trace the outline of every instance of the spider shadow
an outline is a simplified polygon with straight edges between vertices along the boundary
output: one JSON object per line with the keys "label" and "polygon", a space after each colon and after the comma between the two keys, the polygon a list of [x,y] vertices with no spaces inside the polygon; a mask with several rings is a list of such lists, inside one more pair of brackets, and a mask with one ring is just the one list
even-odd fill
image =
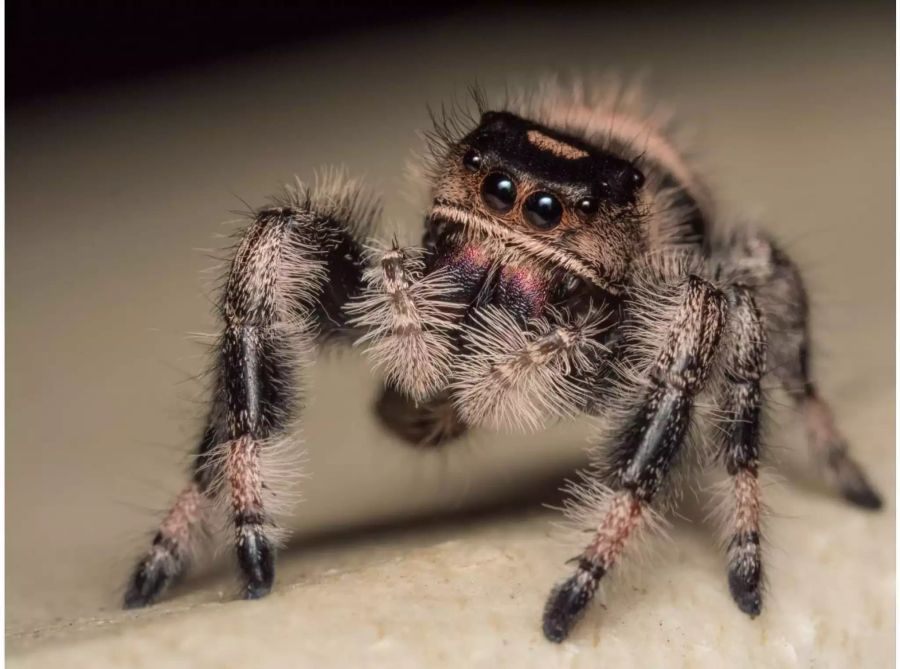
{"label": "spider shadow", "polygon": [[[329,555],[348,555],[355,546],[362,551],[374,545],[402,547],[396,551],[425,547],[465,535],[474,525],[505,521],[516,522],[541,514],[549,514],[547,506],[560,506],[564,499],[561,484],[574,475],[577,465],[573,464],[525,483],[501,500],[467,507],[405,516],[381,521],[352,523],[332,528],[294,533],[278,554],[278,570],[291,576],[280,587],[277,580],[274,589],[303,583],[316,576],[315,571],[328,569],[322,565]],[[175,585],[164,599],[170,602],[186,595],[225,590],[221,602],[238,598],[239,594],[229,547],[225,546],[208,565],[199,568],[188,577]]]}
{"label": "spider shadow", "polygon": [[[355,553],[369,555],[373,546],[394,550],[392,555],[464,536],[479,524],[522,521],[540,514],[546,515],[548,528],[553,520],[547,507],[560,507],[565,498],[560,486],[574,475],[577,465],[573,463],[524,484],[500,501],[476,506],[407,516],[380,521],[353,523],[335,527],[295,534],[279,552],[279,571],[281,582],[276,581],[275,589],[295,587],[309,582],[332,567],[330,558],[337,555],[341,563],[373,564],[371,555],[356,562],[346,557]],[[224,546],[213,561],[176,585],[165,599],[171,602],[187,595],[200,596],[204,602],[239,600],[239,589],[234,574],[234,564],[229,546]],[[705,543],[711,556],[720,556],[715,529],[709,518],[710,501],[714,498],[710,492],[693,488],[693,492],[686,494],[667,515],[673,522],[672,536],[688,532]],[[835,504],[847,504],[826,485],[800,454],[801,449],[792,447],[778,452],[777,469],[780,485],[800,489],[805,493],[832,499]]]}

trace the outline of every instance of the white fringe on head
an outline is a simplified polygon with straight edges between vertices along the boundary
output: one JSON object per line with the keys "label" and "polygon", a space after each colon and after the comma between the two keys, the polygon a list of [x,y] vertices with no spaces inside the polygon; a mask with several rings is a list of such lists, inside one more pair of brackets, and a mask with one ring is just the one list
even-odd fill
{"label": "white fringe on head", "polygon": [[376,367],[383,369],[388,381],[417,402],[427,400],[445,387],[449,378],[453,351],[453,331],[457,328],[456,315],[461,305],[445,299],[454,289],[454,284],[446,273],[440,270],[423,277],[422,249],[400,248],[395,242],[391,247],[375,246],[369,249],[370,267],[363,275],[367,286],[361,297],[347,305],[346,312],[351,315],[350,324],[368,330],[355,344],[363,346]]}
{"label": "white fringe on head", "polygon": [[488,306],[476,312],[473,325],[462,334],[466,353],[460,358],[453,387],[457,409],[464,421],[472,425],[481,424],[497,429],[536,430],[552,419],[576,415],[587,402],[587,389],[573,377],[591,376],[608,352],[598,339],[604,328],[604,313],[593,310],[576,320],[561,326],[555,326],[544,320],[537,319],[523,326],[508,312],[498,307]]}

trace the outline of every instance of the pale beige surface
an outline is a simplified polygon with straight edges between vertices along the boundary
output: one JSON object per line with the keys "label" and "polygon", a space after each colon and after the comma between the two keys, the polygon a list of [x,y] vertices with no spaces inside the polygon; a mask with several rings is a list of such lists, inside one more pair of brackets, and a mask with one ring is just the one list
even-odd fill
{"label": "pale beige surface", "polygon": [[[893,47],[890,11],[878,15],[683,20],[675,16],[649,25],[614,17],[474,17],[276,53],[10,112],[7,142],[7,655],[16,666],[718,666],[846,666],[888,666],[894,655],[894,344]],[[761,214],[806,269],[814,295],[819,377],[858,453],[887,499],[887,510],[875,516],[851,509],[799,478],[794,466],[766,493],[771,505],[768,603],[764,615],[750,623],[732,605],[710,530],[699,522],[679,522],[649,568],[615,580],[603,606],[595,606],[563,648],[540,639],[539,610],[573,550],[550,536],[554,515],[527,503],[522,511],[416,524],[402,530],[334,533],[338,529],[475,504],[552,480],[579,462],[585,430],[577,426],[525,438],[480,434],[441,453],[420,454],[389,441],[366,412],[376,386],[354,355],[317,365],[306,436],[308,471],[294,545],[279,561],[278,589],[262,603],[231,602],[227,569],[185,584],[160,606],[138,614],[117,611],[122,582],[158,511],[178,488],[197,413],[195,374],[203,368],[202,348],[182,334],[214,327],[200,269],[210,263],[193,249],[223,246],[211,237],[240,197],[255,205],[293,174],[310,179],[316,165],[343,163],[387,194],[387,220],[415,222],[419,215],[397,195],[415,130],[427,127],[426,103],[440,103],[475,79],[489,86],[544,70],[650,66],[657,89],[699,128],[707,163],[728,211]],[[795,462],[802,438],[787,413],[780,411],[770,441],[782,460]]]}

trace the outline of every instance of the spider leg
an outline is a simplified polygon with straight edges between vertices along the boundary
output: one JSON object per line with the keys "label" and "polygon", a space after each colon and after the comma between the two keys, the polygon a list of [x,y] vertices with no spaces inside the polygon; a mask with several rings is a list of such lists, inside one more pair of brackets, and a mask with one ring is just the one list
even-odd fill
{"label": "spider leg", "polygon": [[827,481],[836,488],[845,499],[863,508],[878,509],[882,504],[881,499],[868,480],[863,470],[850,454],[847,442],[837,426],[828,402],[822,397],[812,378],[810,361],[811,351],[808,298],[801,274],[794,262],[766,236],[756,233],[734,244],[731,253],[750,270],[745,272],[747,283],[751,284],[769,330],[769,367],[801,412],[806,428],[811,455]]}
{"label": "spider leg", "polygon": [[616,431],[615,450],[608,474],[612,491],[592,540],[579,556],[575,574],[552,590],[544,612],[543,632],[550,641],[562,642],[594,596],[600,580],[616,563],[631,536],[646,522],[650,505],[666,478],[679,452],[691,420],[694,399],[708,377],[723,328],[727,305],[721,292],[702,279],[690,275],[684,282],[678,307],[665,330],[663,342],[641,378],[633,381],[632,392],[640,397],[637,407],[628,413],[623,425]]}
{"label": "spider leg", "polygon": [[820,397],[811,384],[812,391],[801,400],[800,404],[806,425],[810,447],[824,474],[825,479],[835,486],[842,496],[850,502],[865,509],[878,510],[882,505],[881,497],[869,481],[863,469],[850,454],[848,443],[836,426],[832,412],[827,402]]}
{"label": "spider leg", "polygon": [[[159,596],[187,570],[196,551],[206,538],[214,499],[210,493],[208,477],[195,465],[190,482],[179,494],[160,524],[149,548],[134,567],[124,597],[124,607],[130,609],[145,606],[157,600]],[[214,420],[209,419],[198,449],[200,454],[210,451],[215,444]]]}
{"label": "spider leg", "polygon": [[454,337],[457,324],[456,313],[463,305],[450,267],[425,272],[427,257],[418,249],[402,248],[395,242],[387,248],[370,250],[371,267],[365,273],[366,289],[345,307],[351,323],[367,331],[356,343],[365,346],[365,351],[375,366],[384,372],[387,384],[417,403],[424,403],[442,391],[449,377],[454,349]]}
{"label": "spider leg", "polygon": [[449,395],[445,392],[424,402],[417,403],[405,394],[390,386],[385,386],[374,407],[376,414],[381,421],[392,433],[408,443],[418,447],[435,447],[440,446],[461,436],[467,431],[468,427],[461,419]]}
{"label": "spider leg", "polygon": [[729,319],[722,345],[724,374],[717,404],[725,418],[720,435],[719,449],[731,482],[731,512],[728,518],[730,537],[728,544],[728,581],[731,594],[740,609],[751,616],[758,615],[762,607],[761,586],[762,568],[760,542],[760,488],[758,478],[760,447],[760,419],[762,400],[760,381],[765,370],[766,352],[766,330],[750,289],[739,285],[728,289]]}
{"label": "spider leg", "polygon": [[349,183],[342,187],[311,192],[289,191],[279,205],[258,211],[244,233],[233,258],[221,302],[222,332],[216,350],[211,408],[197,454],[190,483],[165,518],[151,546],[134,569],[123,602],[128,609],[153,603],[187,568],[192,548],[202,537],[209,509],[220,501],[230,510],[243,597],[253,599],[267,594],[274,580],[275,526],[273,505],[280,500],[277,482],[266,477],[266,461],[275,456],[276,445],[289,436],[298,412],[304,362],[325,338],[345,331],[344,302],[362,289],[364,258],[358,238],[377,212]]}
{"label": "spider leg", "polygon": [[367,331],[358,343],[366,345],[366,352],[386,376],[385,387],[374,408],[377,416],[393,434],[416,446],[437,446],[461,436],[467,428],[450,398],[446,386],[452,374],[452,364],[458,352],[458,338],[471,304],[477,297],[491,266],[491,260],[476,250],[464,247],[452,249],[442,248],[437,253],[433,244],[424,250],[400,248],[395,242],[391,247],[371,250],[371,268],[366,274],[367,289],[346,307],[354,323]]}

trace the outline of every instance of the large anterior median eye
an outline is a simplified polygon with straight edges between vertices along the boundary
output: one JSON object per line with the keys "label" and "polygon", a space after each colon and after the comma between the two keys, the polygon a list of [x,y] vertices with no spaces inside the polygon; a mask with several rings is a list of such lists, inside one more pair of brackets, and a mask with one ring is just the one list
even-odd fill
{"label": "large anterior median eye", "polygon": [[491,208],[500,212],[506,212],[510,210],[516,201],[516,187],[514,181],[507,175],[499,172],[495,172],[488,175],[482,184],[481,192],[485,203]]}
{"label": "large anterior median eye", "polygon": [[527,221],[535,227],[543,230],[550,229],[558,225],[561,219],[563,211],[561,203],[554,195],[544,192],[536,192],[529,196],[524,203],[524,214]]}

